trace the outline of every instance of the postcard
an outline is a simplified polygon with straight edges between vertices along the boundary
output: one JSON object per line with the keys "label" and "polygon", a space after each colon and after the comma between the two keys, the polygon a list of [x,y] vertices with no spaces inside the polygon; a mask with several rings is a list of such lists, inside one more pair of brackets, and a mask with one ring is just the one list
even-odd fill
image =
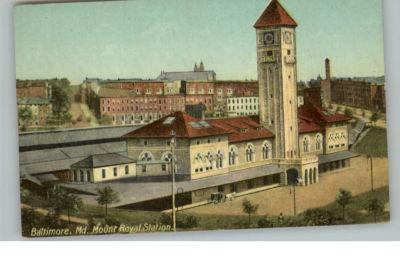
{"label": "postcard", "polygon": [[22,236],[29,237],[128,234],[262,228],[271,231],[279,227],[310,227],[353,224],[384,223],[390,220],[385,87],[381,0],[251,0],[245,1],[233,0],[137,0],[59,3],[19,4],[14,9],[15,28],[16,90],[18,108],[20,185]]}

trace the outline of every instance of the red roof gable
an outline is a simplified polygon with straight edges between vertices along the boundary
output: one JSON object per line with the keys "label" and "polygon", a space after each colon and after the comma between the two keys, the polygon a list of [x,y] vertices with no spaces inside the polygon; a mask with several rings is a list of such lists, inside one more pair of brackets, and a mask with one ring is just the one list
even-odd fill
{"label": "red roof gable", "polygon": [[288,13],[279,2],[278,0],[272,0],[271,2],[254,25],[255,28],[261,28],[271,26],[282,26],[297,27],[297,23],[295,21]]}
{"label": "red roof gable", "polygon": [[351,118],[347,116],[341,114],[328,112],[321,107],[318,106],[314,104],[311,101],[307,101],[305,104],[298,109],[298,115],[307,118],[315,123],[322,124],[340,122],[345,122],[351,120]]}
{"label": "red roof gable", "polygon": [[257,119],[250,117],[236,117],[234,118],[214,119],[206,121],[212,125],[217,127],[223,129],[229,133],[228,138],[229,142],[238,142],[256,140],[270,138],[275,137],[271,132],[264,128],[258,123]]}
{"label": "red roof gable", "polygon": [[321,130],[321,127],[317,124],[313,122],[309,118],[299,115],[298,120],[298,130],[299,134],[322,131]]}
{"label": "red roof gable", "polygon": [[174,113],[160,119],[154,122],[144,126],[125,135],[122,137],[135,138],[170,138],[172,129],[175,133],[177,138],[190,138],[211,136],[228,134],[227,132],[220,128],[210,125],[206,122],[192,117],[182,112],[179,111]]}

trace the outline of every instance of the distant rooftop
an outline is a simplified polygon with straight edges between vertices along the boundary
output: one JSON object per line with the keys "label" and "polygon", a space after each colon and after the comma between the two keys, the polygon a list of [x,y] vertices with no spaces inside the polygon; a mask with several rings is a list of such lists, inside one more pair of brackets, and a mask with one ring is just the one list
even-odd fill
{"label": "distant rooftop", "polygon": [[141,127],[136,125],[125,125],[123,126],[106,126],[86,128],[76,129],[70,129],[56,130],[21,133],[19,135],[19,145],[20,151],[23,151],[41,148],[62,147],[62,146],[97,143],[101,143],[112,140],[119,140],[121,136]]}

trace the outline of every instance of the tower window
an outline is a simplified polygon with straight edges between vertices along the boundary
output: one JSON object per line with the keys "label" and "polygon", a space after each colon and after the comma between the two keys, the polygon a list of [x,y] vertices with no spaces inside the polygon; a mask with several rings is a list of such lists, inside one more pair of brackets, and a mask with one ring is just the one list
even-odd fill
{"label": "tower window", "polygon": [[267,51],[267,56],[273,56],[273,51]]}
{"label": "tower window", "polygon": [[287,50],[287,55],[291,55],[291,50],[289,50],[291,49]]}

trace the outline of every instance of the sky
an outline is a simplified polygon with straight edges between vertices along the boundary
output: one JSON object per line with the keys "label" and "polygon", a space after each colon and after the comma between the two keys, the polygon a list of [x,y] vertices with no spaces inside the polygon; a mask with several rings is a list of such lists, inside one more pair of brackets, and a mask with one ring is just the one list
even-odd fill
{"label": "sky", "polygon": [[[232,80],[257,79],[255,31],[253,25],[268,4],[270,0],[131,0],[119,1],[27,5],[17,6],[14,11],[16,67],[17,79],[42,79],[56,77],[65,77],[75,84],[81,83],[86,77],[95,78],[156,78],[161,70],[170,71],[179,71],[192,70],[195,62],[203,61],[207,69],[215,70],[218,80]],[[282,4],[298,23],[297,34],[297,50],[298,76],[299,80],[308,80],[319,75],[324,76],[324,60],[327,56],[331,59],[332,75],[336,77],[375,76],[384,75],[382,4],[380,0],[280,0]]]}

